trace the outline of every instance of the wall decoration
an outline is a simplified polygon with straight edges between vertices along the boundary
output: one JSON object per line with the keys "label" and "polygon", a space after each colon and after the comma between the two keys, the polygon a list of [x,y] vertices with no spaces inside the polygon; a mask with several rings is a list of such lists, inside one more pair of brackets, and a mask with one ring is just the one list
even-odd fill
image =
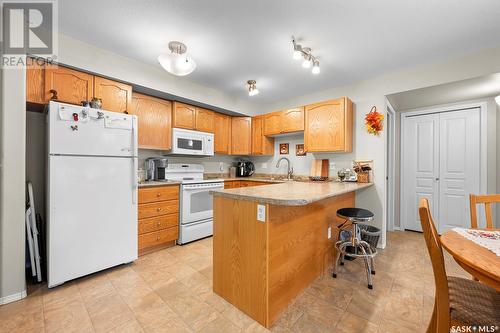
{"label": "wall decoration", "polygon": [[280,153],[281,155],[285,155],[289,154],[289,143],[281,143],[280,145],[279,143]]}
{"label": "wall decoration", "polygon": [[383,125],[384,115],[378,112],[376,106],[373,106],[369,113],[366,114],[365,119],[365,125],[368,132],[369,133],[374,135],[379,136],[383,129]]}
{"label": "wall decoration", "polygon": [[304,144],[296,144],[296,156],[306,156],[306,153],[304,148]]}

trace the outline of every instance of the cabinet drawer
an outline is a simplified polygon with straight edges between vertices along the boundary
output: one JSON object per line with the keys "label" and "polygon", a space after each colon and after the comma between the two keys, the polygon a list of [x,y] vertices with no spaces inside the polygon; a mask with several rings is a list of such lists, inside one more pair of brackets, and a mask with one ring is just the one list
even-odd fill
{"label": "cabinet drawer", "polygon": [[138,236],[138,247],[139,251],[148,248],[153,247],[164,244],[168,242],[173,241],[178,239],[178,234],[179,230],[178,227],[173,227],[165,229],[158,231],[152,232],[141,235]]}
{"label": "cabinet drawer", "polygon": [[140,188],[138,192],[138,200],[139,204],[155,202],[169,200],[179,200],[179,185],[171,185],[173,186],[168,186],[145,188]]}
{"label": "cabinet drawer", "polygon": [[176,213],[179,211],[179,200],[173,200],[171,201],[163,201],[151,203],[139,204],[138,209],[138,219],[141,219],[153,217],[169,214]]}
{"label": "cabinet drawer", "polygon": [[138,233],[139,235],[172,227],[178,227],[178,214],[170,214],[172,215],[167,215],[139,220],[138,223]]}

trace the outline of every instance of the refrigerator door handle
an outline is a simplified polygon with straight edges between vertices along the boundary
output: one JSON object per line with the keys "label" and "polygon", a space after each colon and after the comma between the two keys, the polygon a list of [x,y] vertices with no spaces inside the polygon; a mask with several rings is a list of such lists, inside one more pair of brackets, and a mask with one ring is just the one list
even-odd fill
{"label": "refrigerator door handle", "polygon": [[132,203],[135,204],[137,203],[138,181],[137,177],[138,159],[137,157],[133,157],[132,179],[133,189],[132,194],[133,198],[132,199]]}
{"label": "refrigerator door handle", "polygon": [[137,204],[138,180],[138,159],[137,154],[138,156],[137,149],[138,138],[137,129],[137,117],[134,115],[132,118],[132,141],[133,139],[132,145],[133,163],[132,174],[133,194],[133,198],[132,200],[133,204]]}

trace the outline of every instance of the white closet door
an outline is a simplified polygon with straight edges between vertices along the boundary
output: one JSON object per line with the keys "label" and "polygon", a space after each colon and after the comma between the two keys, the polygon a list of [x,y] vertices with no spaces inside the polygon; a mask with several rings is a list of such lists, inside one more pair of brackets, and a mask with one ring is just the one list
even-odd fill
{"label": "white closet door", "polygon": [[422,197],[428,198],[432,212],[436,217],[438,213],[439,192],[437,179],[439,174],[439,114],[428,114],[430,115],[412,116],[404,118],[404,143],[402,153],[403,163],[401,164],[404,169],[403,173],[404,177],[403,182],[403,199],[402,216],[405,229],[418,231],[422,231],[418,211],[418,203]]}
{"label": "white closet door", "polygon": [[454,227],[470,227],[469,193],[479,193],[480,175],[480,108],[448,112],[439,113],[440,134],[439,139],[440,143],[439,210],[436,221],[439,225],[438,230],[442,233]]}

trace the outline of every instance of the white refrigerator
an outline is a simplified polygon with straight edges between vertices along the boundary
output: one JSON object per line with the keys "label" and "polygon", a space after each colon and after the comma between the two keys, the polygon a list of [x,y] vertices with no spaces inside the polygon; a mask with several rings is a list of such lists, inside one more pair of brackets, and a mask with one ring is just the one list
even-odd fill
{"label": "white refrigerator", "polygon": [[50,102],[48,115],[47,214],[47,241],[48,287],[53,287],[73,279],[137,259],[137,117],[130,115],[53,102]]}

